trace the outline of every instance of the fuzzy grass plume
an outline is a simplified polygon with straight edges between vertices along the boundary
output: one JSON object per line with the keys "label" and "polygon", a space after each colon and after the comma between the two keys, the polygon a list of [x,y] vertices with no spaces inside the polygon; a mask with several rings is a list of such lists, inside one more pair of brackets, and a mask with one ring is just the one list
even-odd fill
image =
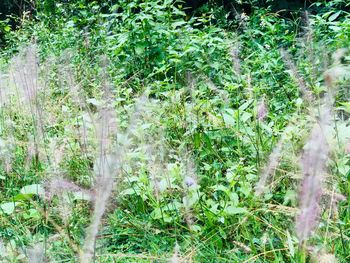
{"label": "fuzzy grass plume", "polygon": [[312,232],[316,228],[320,215],[320,200],[322,193],[322,189],[323,177],[326,172],[326,164],[328,157],[329,148],[325,134],[329,120],[330,115],[327,109],[325,109],[321,120],[315,124],[304,150],[301,160],[301,164],[303,175],[303,179],[299,195],[299,205],[300,211],[296,219],[296,229],[299,240],[300,243],[308,239]]}
{"label": "fuzzy grass plume", "polygon": [[99,114],[100,118],[96,126],[97,128],[97,139],[99,143],[99,155],[94,165],[95,181],[94,188],[95,192],[94,199],[93,210],[91,218],[91,223],[87,229],[84,243],[80,257],[80,261],[84,263],[88,263],[92,261],[95,251],[95,243],[101,221],[104,214],[110,197],[112,193],[117,180],[120,176],[121,168],[126,156],[128,149],[130,146],[130,142],[127,138],[134,130],[141,113],[146,102],[146,98],[144,94],[136,102],[134,114],[131,116],[129,125],[127,130],[122,137],[126,137],[126,141],[120,147],[116,147],[111,138],[118,134],[115,124],[115,120],[116,118],[114,110],[110,105],[106,105],[101,109]]}

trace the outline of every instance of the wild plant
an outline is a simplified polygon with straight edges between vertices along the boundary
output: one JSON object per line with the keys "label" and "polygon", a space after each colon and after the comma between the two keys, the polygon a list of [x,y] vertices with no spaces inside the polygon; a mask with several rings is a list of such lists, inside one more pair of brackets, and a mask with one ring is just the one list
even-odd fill
{"label": "wild plant", "polygon": [[299,90],[301,94],[301,95],[306,102],[311,103],[314,99],[312,92],[308,86],[305,80],[300,74],[298,70],[289,53],[281,48],[280,52],[281,56],[291,75],[296,82],[297,82]]}
{"label": "wild plant", "polygon": [[239,48],[240,50],[239,44],[237,44],[231,48],[231,52],[230,52],[232,60],[232,61],[234,72],[236,75],[236,76],[240,77],[241,75],[241,61],[239,55]]}
{"label": "wild plant", "polygon": [[309,139],[307,140],[301,160],[301,164],[303,175],[299,197],[299,206],[300,210],[296,220],[296,230],[299,238],[299,242],[302,243],[308,240],[312,232],[316,227],[320,218],[320,200],[325,188],[325,176],[327,173],[327,162],[329,158],[329,154],[330,148],[327,141],[327,135],[334,124],[332,124],[333,106],[336,93],[336,89],[335,85],[339,78],[344,76],[345,71],[336,69],[332,70],[327,70],[324,75],[325,83],[327,86],[327,92],[324,96],[322,103],[320,107],[318,120],[312,130]]}
{"label": "wild plant", "polygon": [[300,201],[299,207],[301,208],[296,220],[296,228],[300,243],[301,242],[306,241],[316,226],[320,215],[320,200],[322,193],[322,189],[323,177],[326,172],[326,163],[328,156],[329,148],[327,144],[327,140],[325,134],[326,130],[329,129],[330,121],[330,116],[329,107],[322,110],[319,122],[315,124],[314,128],[312,129],[311,134],[304,149],[304,152],[301,161],[303,176],[301,188],[299,197]]}
{"label": "wild plant", "polygon": [[176,242],[176,244],[174,248],[174,252],[169,262],[170,263],[180,263],[184,261],[181,259],[180,252],[180,248],[178,244]]}
{"label": "wild plant", "polygon": [[44,262],[44,255],[45,251],[43,245],[44,244],[39,243],[29,249],[27,249],[28,261],[30,263],[39,263]]}
{"label": "wild plant", "polygon": [[99,120],[96,124],[97,130],[97,140],[99,143],[99,153],[94,165],[95,180],[94,187],[94,206],[91,218],[91,222],[87,230],[83,248],[80,257],[81,262],[89,262],[93,259],[95,243],[102,217],[106,209],[110,197],[114,188],[115,184],[120,179],[120,175],[124,160],[130,145],[128,137],[134,129],[140,114],[146,101],[145,95],[140,97],[135,106],[135,110],[130,119],[130,123],[128,129],[123,135],[126,140],[116,148],[113,148],[112,137],[118,134],[115,124],[116,119],[114,109],[108,104],[99,110]]}
{"label": "wild plant", "polygon": [[[27,32],[37,38],[36,51],[16,57],[20,63],[12,63],[12,84],[2,83],[18,92],[20,107],[12,90],[1,89],[0,159],[3,167],[0,172],[1,203],[0,208],[1,237],[14,249],[0,247],[0,252],[19,250],[6,258],[35,260],[66,261],[138,261],[202,262],[223,260],[237,262],[289,260],[298,261],[300,254],[307,253],[317,261],[334,261],[335,256],[315,248],[323,243],[346,257],[348,235],[344,224],[348,210],[342,194],[347,193],[349,164],[346,142],[348,109],[346,85],[342,86],[344,94],[339,93],[336,80],[348,74],[342,62],[347,59],[343,52],[334,52],[335,65],[323,74],[329,92],[321,82],[322,63],[328,64],[323,49],[331,50],[348,40],[348,23],[338,23],[337,18],[345,17],[344,12],[332,11],[315,15],[305,14],[301,20],[285,20],[279,14],[257,8],[251,15],[240,14],[233,8],[239,21],[239,32],[229,32],[218,27],[210,13],[198,18],[185,13],[178,1],[132,1],[115,3],[108,12],[108,3],[78,1],[55,6],[58,12],[49,19],[40,15]],[[272,145],[272,150],[264,166],[260,167],[262,157]],[[289,231],[296,213],[296,237]],[[45,63],[36,68],[33,62],[38,60],[37,50]],[[298,210],[296,186],[300,182]],[[324,46],[318,45],[320,35],[324,36]],[[255,182],[255,194],[264,194],[263,198],[253,198]],[[19,249],[30,243],[35,245],[27,250]],[[302,40],[297,36],[302,21]],[[291,56],[301,42],[302,48]],[[324,235],[312,235],[317,229]],[[36,250],[36,244],[43,244],[43,248]],[[324,3],[317,3],[322,10]],[[298,250],[298,241],[303,243]],[[278,51],[282,45],[285,51]]]}

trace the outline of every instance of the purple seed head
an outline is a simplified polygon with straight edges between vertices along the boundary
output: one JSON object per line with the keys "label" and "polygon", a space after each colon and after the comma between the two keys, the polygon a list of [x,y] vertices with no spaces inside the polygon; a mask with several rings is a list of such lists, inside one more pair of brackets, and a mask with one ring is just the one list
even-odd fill
{"label": "purple seed head", "polygon": [[185,179],[185,183],[187,187],[188,187],[192,186],[196,184],[196,182],[193,178],[189,177],[186,177]]}
{"label": "purple seed head", "polygon": [[346,154],[350,154],[350,141],[348,141],[345,147],[345,150]]}
{"label": "purple seed head", "polygon": [[320,201],[322,193],[322,188],[323,176],[326,170],[326,165],[329,149],[324,132],[327,128],[328,122],[330,115],[326,107],[322,113],[320,122],[315,124],[308,141],[304,148],[304,152],[301,161],[301,166],[303,174],[303,178],[300,189],[299,198],[299,207],[300,211],[296,219],[296,229],[299,240],[300,243],[306,241],[310,237],[317,226],[320,218]]}
{"label": "purple seed head", "polygon": [[258,121],[262,121],[266,118],[267,114],[267,107],[265,103],[265,102],[264,98],[258,105],[257,110],[257,119]]}

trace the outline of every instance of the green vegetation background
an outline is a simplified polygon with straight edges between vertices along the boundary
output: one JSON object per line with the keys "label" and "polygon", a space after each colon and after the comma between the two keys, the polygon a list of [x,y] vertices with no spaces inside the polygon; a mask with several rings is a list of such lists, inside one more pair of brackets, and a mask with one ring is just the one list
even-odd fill
{"label": "green vegetation background", "polygon": [[[76,131],[84,126],[88,113],[95,115],[105,101],[103,92],[106,87],[111,91],[119,129],[117,137],[131,140],[131,150],[126,156],[121,174],[101,225],[96,244],[96,259],[101,262],[169,262],[176,250],[184,262],[309,262],[314,255],[334,254],[340,262],[349,262],[350,216],[348,199],[338,203],[336,213],[325,200],[322,206],[322,217],[313,236],[307,243],[314,253],[299,244],[294,230],[301,176],[298,160],[314,120],[310,115],[307,103],[300,94],[300,83],[281,56],[281,50],[288,51],[300,77],[317,98],[325,92],[323,73],[332,66],[332,56],[338,49],[350,47],[350,18],[347,1],[314,1],[308,14],[299,10],[284,12],[273,9],[272,2],[261,8],[254,2],[249,13],[245,13],[242,1],[232,2],[234,9],[210,2],[188,13],[181,1],[165,0],[148,1],[132,0],[113,3],[92,1],[45,1],[34,10],[30,4],[23,8],[31,11],[18,18],[16,30],[10,28],[5,21],[0,24],[6,46],[1,52],[1,64],[5,77],[18,73],[30,80],[35,66],[22,55],[28,46],[35,46],[39,67],[40,98],[44,121],[44,137],[36,156],[28,160],[31,138],[37,132],[33,116],[19,107],[15,96],[1,106],[0,193],[0,257],[11,262],[23,262],[30,256],[27,248],[43,243],[45,255],[52,262],[78,262],[76,247],[81,246],[86,228],[90,221],[91,203],[84,198],[70,196],[68,201],[57,196],[48,201],[32,187],[44,188],[52,178],[63,178],[86,190],[93,186],[96,141],[92,139],[87,150],[82,150],[82,139]],[[337,122],[338,150],[333,153],[329,161],[329,174],[324,186],[329,190],[349,197],[350,156],[339,141],[349,136],[349,81],[342,81],[336,100],[334,118]],[[280,137],[286,133],[287,138],[280,163],[263,196],[257,197],[254,189],[261,172]],[[146,94],[148,102],[133,126],[138,99]],[[257,121],[258,107],[263,100],[267,109],[263,122]],[[74,96],[77,89],[84,106]],[[349,56],[344,56],[342,63],[349,63]],[[21,86],[10,81],[10,86]],[[53,159],[61,154],[59,161]],[[23,62],[14,62],[14,57]]]}

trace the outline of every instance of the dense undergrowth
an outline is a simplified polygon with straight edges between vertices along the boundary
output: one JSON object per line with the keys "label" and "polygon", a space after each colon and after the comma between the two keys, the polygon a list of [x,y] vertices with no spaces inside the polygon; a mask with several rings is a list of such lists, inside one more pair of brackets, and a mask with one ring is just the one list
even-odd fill
{"label": "dense undergrowth", "polygon": [[227,22],[219,8],[198,17],[189,17],[178,2],[170,1],[134,1],[121,2],[102,11],[96,3],[58,5],[54,15],[39,11],[29,20],[24,15],[21,28],[6,34],[7,48],[2,52],[0,142],[0,259],[5,262],[91,262],[221,262],[348,262],[350,247],[349,178],[350,174],[349,73],[350,15],[337,7],[346,5],[346,1],[316,2],[320,13],[295,12],[292,19],[282,17],[268,9],[255,9],[252,14],[236,13],[234,23]]}

